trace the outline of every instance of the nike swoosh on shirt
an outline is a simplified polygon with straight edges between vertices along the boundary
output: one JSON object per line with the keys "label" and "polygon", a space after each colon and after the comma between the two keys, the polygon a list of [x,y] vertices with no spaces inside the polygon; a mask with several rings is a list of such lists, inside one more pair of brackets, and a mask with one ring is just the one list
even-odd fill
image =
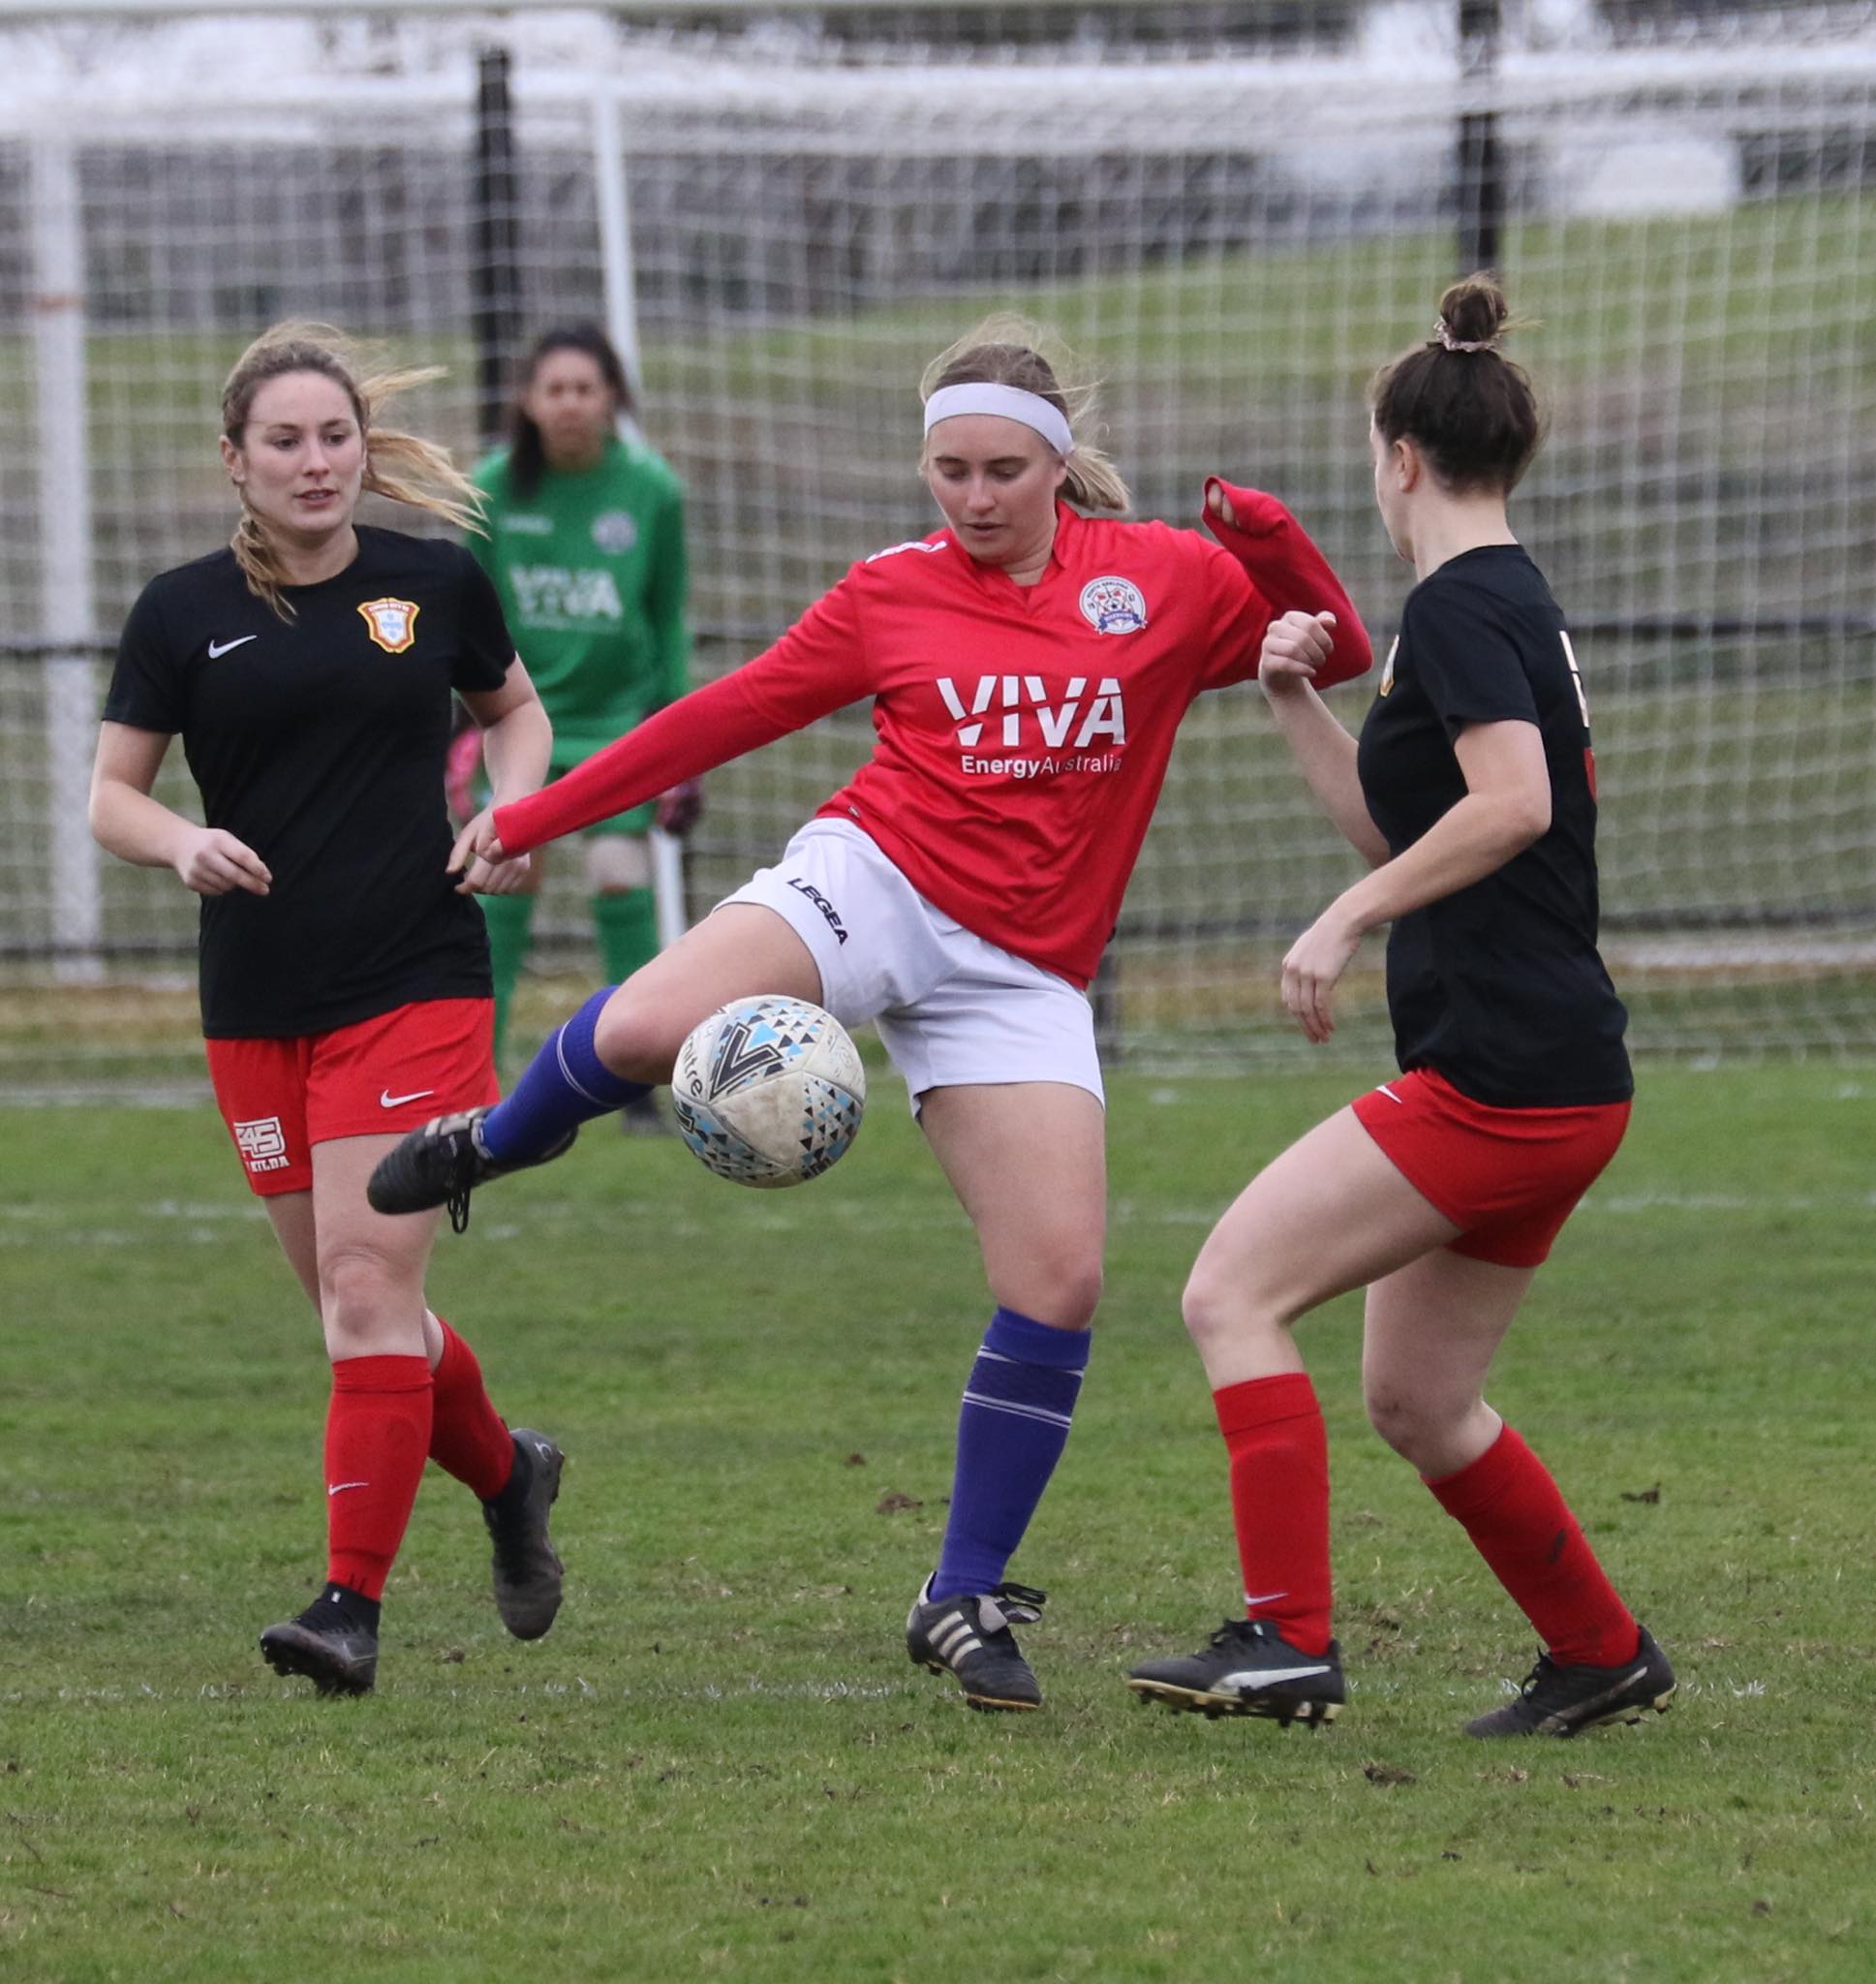
{"label": "nike swoosh on shirt", "polygon": [[399,1096],[392,1096],[387,1090],[381,1093],[380,1102],[381,1106],[387,1109],[399,1106],[410,1101],[425,1098],[434,1094],[434,1090],[426,1090]]}
{"label": "nike swoosh on shirt", "polygon": [[211,639],[208,644],[206,652],[209,659],[217,659],[235,648],[257,638],[257,635],[249,635],[219,643]]}

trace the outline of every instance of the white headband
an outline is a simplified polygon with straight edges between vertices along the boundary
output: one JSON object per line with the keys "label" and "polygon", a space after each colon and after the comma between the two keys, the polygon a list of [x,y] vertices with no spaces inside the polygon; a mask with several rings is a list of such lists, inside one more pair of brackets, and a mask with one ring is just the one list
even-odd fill
{"label": "white headband", "polygon": [[1073,451],[1074,440],[1067,419],[1060,410],[1040,395],[1005,385],[972,382],[944,387],[934,391],[924,406],[924,429],[927,435],[939,420],[969,414],[991,415],[1017,421],[1040,435],[1058,454],[1065,458]]}

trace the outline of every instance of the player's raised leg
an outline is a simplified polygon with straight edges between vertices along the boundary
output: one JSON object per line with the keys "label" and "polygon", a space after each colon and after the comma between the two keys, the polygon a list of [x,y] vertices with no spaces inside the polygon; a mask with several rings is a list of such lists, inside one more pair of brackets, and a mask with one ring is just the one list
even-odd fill
{"label": "player's raised leg", "polygon": [[820,975],[809,947],[781,915],[756,904],[733,903],[721,907],[622,985],[598,991],[548,1038],[510,1095],[494,1108],[437,1118],[394,1146],[369,1179],[370,1205],[383,1214],[410,1214],[448,1204],[459,1226],[466,1221],[468,1194],[477,1185],[558,1157],[569,1148],[581,1124],[616,1110],[667,1078],[685,1036],[708,1013],[731,999],[768,991],[819,1002]]}
{"label": "player's raised leg", "polygon": [[1044,1595],[1003,1577],[1064,1448],[1089,1352],[1090,1327],[1100,1293],[1105,1213],[1104,1109],[1092,1093],[1062,1082],[931,1089],[922,1097],[921,1125],[975,1229],[996,1309],[967,1381],[960,1414],[953,1493],[938,1565],[914,1602],[907,1624],[908,1653],[934,1671],[952,1671],[972,1708],[1018,1710],[1037,1708],[1041,1690],[1009,1628],[1037,1617]]}
{"label": "player's raised leg", "polygon": [[1472,1736],[1573,1735],[1583,1728],[1665,1709],[1676,1684],[1666,1658],[1617,1595],[1543,1462],[1481,1397],[1487,1369],[1529,1285],[1533,1271],[1441,1250],[1375,1283],[1368,1294],[1364,1345],[1364,1388],[1370,1419],[1385,1441],[1413,1464],[1443,1507],[1454,1516],[1538,1634],[1543,1649],[1518,1698],[1468,1722]]}
{"label": "player's raised leg", "polygon": [[1184,1289],[1184,1317],[1203,1359],[1229,1457],[1230,1497],[1243,1580],[1244,1607],[1197,1654],[1141,1664],[1128,1677],[1135,1693],[1180,1709],[1318,1722],[1332,1719],[1346,1697],[1338,1648],[1332,1634],[1327,1444],[1321,1410],[1292,1332],[1307,1311],[1451,1240],[1460,1230],[1409,1186],[1346,1108],[1292,1145],[1246,1187],[1206,1241]]}

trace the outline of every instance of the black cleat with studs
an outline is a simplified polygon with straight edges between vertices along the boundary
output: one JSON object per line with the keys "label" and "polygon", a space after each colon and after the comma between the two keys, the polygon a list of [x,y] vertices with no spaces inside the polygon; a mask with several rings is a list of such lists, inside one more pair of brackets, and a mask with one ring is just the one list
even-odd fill
{"label": "black cleat with studs", "polygon": [[578,1132],[573,1128],[537,1157],[500,1162],[486,1152],[479,1130],[490,1109],[482,1107],[437,1118],[408,1134],[380,1161],[367,1183],[367,1202],[380,1214],[404,1215],[446,1206],[454,1231],[466,1230],[472,1189],[497,1178],[553,1161],[571,1148]]}
{"label": "black cleat with studs", "polygon": [[1044,1593],[1019,1584],[1000,1583],[988,1594],[929,1599],[930,1579],[911,1607],[907,1626],[907,1645],[910,1659],[937,1674],[949,1672],[957,1678],[969,1708],[991,1712],[1022,1712],[1039,1709],[1042,1697],[1038,1682],[1017,1645],[1010,1626],[1035,1622],[1045,1601]]}
{"label": "black cleat with studs", "polygon": [[1338,1646],[1333,1640],[1323,1655],[1307,1655],[1286,1642],[1267,1620],[1228,1620],[1195,1655],[1144,1663],[1130,1671],[1128,1686],[1142,1702],[1158,1702],[1175,1711],[1204,1714],[1209,1718],[1246,1716],[1274,1719],[1283,1727],[1299,1720],[1315,1729],[1334,1720],[1347,1700]]}
{"label": "black cleat with studs", "polygon": [[268,1665],[282,1676],[309,1678],[321,1696],[362,1695],[373,1690],[378,1656],[379,1603],[338,1585],[329,1585],[322,1597],[293,1619],[269,1627],[260,1635],[260,1649]]}
{"label": "black cleat with studs", "polygon": [[510,1429],[516,1455],[513,1475],[501,1494],[481,1504],[491,1540],[494,1597],[506,1628],[515,1637],[530,1641],[547,1633],[563,1600],[564,1567],[550,1540],[547,1519],[559,1493],[565,1459],[560,1447],[546,1436],[526,1427]]}
{"label": "black cleat with studs", "polygon": [[1557,1663],[1544,1651],[1515,1699],[1467,1722],[1466,1733],[1477,1738],[1546,1736],[1570,1738],[1584,1730],[1613,1722],[1639,1723],[1646,1713],[1666,1714],[1677,1684],[1665,1654],[1644,1627],[1634,1658],[1615,1666]]}

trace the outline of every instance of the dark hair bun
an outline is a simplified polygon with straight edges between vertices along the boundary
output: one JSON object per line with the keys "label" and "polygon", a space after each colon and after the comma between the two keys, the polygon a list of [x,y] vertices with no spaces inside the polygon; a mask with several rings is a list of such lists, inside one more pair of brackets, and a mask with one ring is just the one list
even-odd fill
{"label": "dark hair bun", "polygon": [[1496,340],[1509,323],[1510,310],[1502,290],[1493,276],[1481,271],[1452,284],[1442,294],[1439,305],[1439,320],[1453,345],[1489,345]]}

